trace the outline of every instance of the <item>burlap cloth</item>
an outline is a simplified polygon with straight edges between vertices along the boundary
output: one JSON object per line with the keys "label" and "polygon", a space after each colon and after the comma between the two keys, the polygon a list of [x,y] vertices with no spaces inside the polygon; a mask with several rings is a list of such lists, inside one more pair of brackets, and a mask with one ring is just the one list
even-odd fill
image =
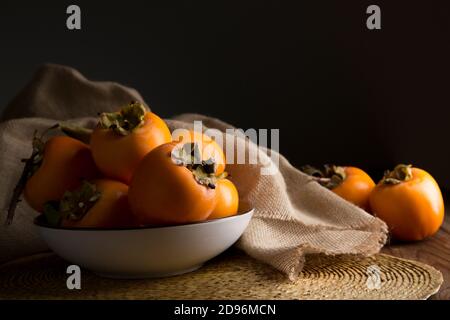
{"label": "burlap cloth", "polygon": [[[295,279],[301,270],[308,255],[318,253],[331,254],[350,254],[371,255],[378,252],[386,241],[387,227],[382,221],[340,198],[316,183],[291,165],[282,155],[279,164],[279,171],[274,175],[261,175],[261,165],[227,165],[227,170],[231,175],[240,193],[241,200],[252,203],[255,208],[255,215],[237,245],[249,255],[272,266],[284,273],[291,279]],[[29,157],[31,138],[34,130],[41,130],[55,124],[56,120],[74,119],[75,123],[91,127],[95,124],[96,113],[103,111],[115,111],[120,106],[134,100],[143,100],[137,91],[115,83],[89,81],[74,69],[56,65],[43,65],[31,81],[6,108],[0,124],[0,208],[6,208],[11,193],[23,167],[19,159]],[[38,236],[31,223],[36,214],[22,201],[17,210],[14,223],[10,227],[0,226],[0,262],[46,250],[46,246]],[[205,126],[222,130],[231,126],[217,119],[194,114],[184,114],[167,121],[171,129],[190,126],[194,120],[202,120]],[[258,148],[254,144],[237,137],[237,143],[245,143],[247,148]],[[262,162],[266,165],[272,160],[266,156]],[[158,107],[153,105],[153,111],[158,113]]]}

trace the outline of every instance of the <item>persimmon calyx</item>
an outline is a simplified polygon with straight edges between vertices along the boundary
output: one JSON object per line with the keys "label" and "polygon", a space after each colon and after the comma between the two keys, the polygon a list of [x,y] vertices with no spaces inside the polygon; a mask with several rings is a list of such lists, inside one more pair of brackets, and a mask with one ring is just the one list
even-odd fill
{"label": "persimmon calyx", "polygon": [[136,129],[142,126],[144,122],[144,117],[147,111],[147,109],[143,103],[132,101],[131,103],[123,107],[119,112],[105,113],[101,113],[99,116],[99,124],[101,128],[113,130],[116,133],[122,135],[127,135],[131,133]]}
{"label": "persimmon calyx", "polygon": [[324,165],[322,169],[319,169],[309,165],[307,165],[300,168],[301,171],[312,177],[312,179],[320,184],[325,187],[331,190],[335,188],[341,184],[345,180],[347,176],[344,167],[340,166],[332,165]]}
{"label": "persimmon calyx", "polygon": [[202,165],[198,165],[192,171],[193,175],[195,179],[199,184],[204,185],[212,189],[215,189],[218,181],[222,179],[224,179],[228,176],[228,172],[224,172],[217,176],[213,173],[207,173],[204,166]]}
{"label": "persimmon calyx", "polygon": [[389,170],[385,171],[384,175],[381,181],[382,184],[389,185],[395,185],[409,180],[413,178],[412,169],[412,165],[399,164],[391,171]]}
{"label": "persimmon calyx", "polygon": [[66,219],[73,220],[81,220],[85,215],[95,204],[101,196],[101,192],[98,191],[96,185],[85,181],[83,181],[80,187],[73,191],[66,191],[60,201],[53,201],[47,202],[44,206],[44,215],[48,223],[54,226],[58,226],[62,220]]}
{"label": "persimmon calyx", "polygon": [[218,180],[226,178],[229,175],[225,172],[219,175],[215,175],[217,164],[214,158],[210,158],[206,160],[201,160],[201,154],[197,143],[185,143],[184,145],[173,148],[171,154],[172,161],[177,165],[185,167],[191,171],[195,180],[200,184],[212,189],[215,188]]}
{"label": "persimmon calyx", "polygon": [[46,135],[53,130],[58,128],[60,124],[56,124],[46,129],[39,134],[37,130],[34,131],[32,141],[32,153],[29,159],[22,159],[22,162],[31,162],[31,170],[27,172],[28,177],[32,176],[35,172],[40,166],[42,162],[43,158],[46,141]]}

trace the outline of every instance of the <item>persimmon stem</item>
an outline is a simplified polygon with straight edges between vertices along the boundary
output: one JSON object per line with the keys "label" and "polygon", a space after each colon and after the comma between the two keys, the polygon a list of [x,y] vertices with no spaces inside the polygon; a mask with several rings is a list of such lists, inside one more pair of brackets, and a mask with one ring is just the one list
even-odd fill
{"label": "persimmon stem", "polygon": [[26,162],[25,163],[24,167],[18,182],[15,187],[8,207],[7,216],[5,224],[7,226],[11,225],[14,217],[16,208],[18,204],[21,200],[20,198],[24,190],[27,181],[34,165],[34,161],[38,153],[37,152],[33,152],[29,159],[22,159],[22,162]]}
{"label": "persimmon stem", "polygon": [[32,143],[33,149],[31,156],[27,159],[23,159],[20,161],[25,163],[23,170],[17,183],[14,189],[9,203],[5,225],[8,226],[12,224],[16,209],[18,204],[21,200],[20,198],[25,188],[27,182],[29,178],[32,174],[35,167],[39,162],[43,152],[44,144],[43,140],[46,134],[52,130],[58,128],[60,124],[56,124],[46,129],[37,137],[37,131],[34,132]]}

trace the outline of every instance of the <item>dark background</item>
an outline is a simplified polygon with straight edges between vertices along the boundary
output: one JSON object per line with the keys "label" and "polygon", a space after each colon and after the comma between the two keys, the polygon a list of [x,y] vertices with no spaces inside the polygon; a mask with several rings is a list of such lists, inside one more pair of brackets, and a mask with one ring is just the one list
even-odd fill
{"label": "dark background", "polygon": [[[400,162],[413,163],[435,175],[441,184],[449,188],[450,170],[449,134],[450,6],[449,1],[298,1],[294,3],[255,1],[219,1],[155,2],[130,0],[124,1],[0,1],[0,108],[4,107],[30,78],[39,64],[49,62],[73,66],[90,79],[117,81],[136,88],[155,112],[165,117],[184,112],[198,112],[218,117],[242,128],[280,128],[280,149],[294,165],[327,163],[352,164],[367,169],[377,180],[384,170]],[[82,9],[82,31],[66,30],[66,6],[77,3]],[[366,7],[371,4],[379,4],[382,12],[382,30],[369,31],[366,27]]]}

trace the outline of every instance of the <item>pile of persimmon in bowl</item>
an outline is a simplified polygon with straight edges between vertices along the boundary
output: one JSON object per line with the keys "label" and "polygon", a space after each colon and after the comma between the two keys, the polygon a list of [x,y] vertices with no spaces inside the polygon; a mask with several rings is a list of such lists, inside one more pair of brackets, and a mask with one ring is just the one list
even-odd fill
{"label": "pile of persimmon in bowl", "polygon": [[[187,130],[178,130],[176,139],[172,139],[172,134],[164,121],[139,102],[133,102],[116,112],[100,114],[97,125],[86,139],[85,129],[59,125],[62,131],[70,135],[55,135],[47,139],[44,132],[33,138],[33,154],[25,163],[25,169],[15,193],[16,198],[23,186],[24,198],[30,206],[41,214],[35,221],[44,239],[57,254],[70,261],[105,275],[121,277],[138,277],[170,275],[189,271],[228,248],[241,236],[251,218],[252,210],[239,203],[238,191],[233,183],[226,175],[224,151],[215,141],[203,133]],[[10,214],[11,218],[17,198],[13,199]],[[84,142],[73,137],[84,137]]]}

